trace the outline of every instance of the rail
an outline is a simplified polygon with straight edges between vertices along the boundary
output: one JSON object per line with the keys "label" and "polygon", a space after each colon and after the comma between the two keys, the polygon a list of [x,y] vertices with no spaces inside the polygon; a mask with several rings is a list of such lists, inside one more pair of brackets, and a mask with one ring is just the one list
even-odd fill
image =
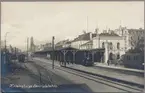
{"label": "rail", "polygon": [[[85,78],[93,81],[107,85],[112,87],[117,88],[121,90],[123,90],[127,92],[133,92],[129,90],[131,90],[139,92],[143,91],[142,90],[142,89],[140,86],[139,88],[135,85],[133,86],[126,84],[123,83],[122,85],[122,82],[118,82],[116,79],[115,81],[112,79],[113,80],[109,79],[108,81],[108,78],[98,76],[88,73],[87,73],[80,71],[72,69],[66,68],[67,67],[63,68],[65,67],[61,68],[60,67],[55,65],[55,69],[58,69],[66,72],[72,74]],[[47,65],[50,67],[51,67],[51,65]]]}

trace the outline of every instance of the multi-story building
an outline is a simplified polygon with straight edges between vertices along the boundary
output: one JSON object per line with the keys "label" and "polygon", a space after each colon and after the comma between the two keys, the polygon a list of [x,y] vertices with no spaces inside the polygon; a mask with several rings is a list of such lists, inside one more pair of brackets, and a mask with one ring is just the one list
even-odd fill
{"label": "multi-story building", "polygon": [[87,49],[88,50],[93,49],[93,40],[91,40],[87,42],[81,45],[80,44],[80,49],[85,49],[83,50]]}
{"label": "multi-story building", "polygon": [[109,60],[115,60],[119,59],[121,55],[125,54],[125,44],[124,37],[122,36],[117,35],[117,34],[110,30],[111,31],[105,32],[104,30],[104,33],[99,34],[95,35],[97,36],[93,38],[92,43],[93,41],[93,47],[92,45],[93,49],[102,48],[106,49],[105,50],[104,57],[103,59],[106,63],[108,59]]}
{"label": "multi-story building", "polygon": [[68,46],[67,42],[68,44],[69,40],[63,40],[61,41],[60,41],[55,44],[55,47],[56,49],[66,47]]}
{"label": "multi-story building", "polygon": [[84,49],[85,46],[82,45],[88,42],[93,39],[93,36],[94,38],[96,34],[91,33],[93,32],[87,32],[89,33],[85,33],[81,35],[80,35],[71,42],[71,46],[78,49]]}
{"label": "multi-story building", "polygon": [[62,47],[71,47],[71,40],[70,42],[69,40],[65,42]]}
{"label": "multi-story building", "polygon": [[125,27],[121,27],[120,25],[119,29],[116,29],[115,32],[117,34],[120,36],[123,36],[125,41],[125,43],[126,51],[130,49],[134,49],[137,45],[140,39],[144,37],[144,29],[141,28],[137,29],[128,29]]}
{"label": "multi-story building", "polygon": [[52,43],[46,43],[45,45],[44,43],[43,50],[50,50],[48,49],[52,47]]}

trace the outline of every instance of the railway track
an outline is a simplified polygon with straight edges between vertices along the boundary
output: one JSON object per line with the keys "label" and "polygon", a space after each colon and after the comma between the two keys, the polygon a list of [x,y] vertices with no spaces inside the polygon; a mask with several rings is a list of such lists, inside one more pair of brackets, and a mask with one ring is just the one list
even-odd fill
{"label": "railway track", "polygon": [[[75,69],[70,69],[65,67],[61,67],[57,64],[56,66],[55,64],[55,69],[57,69],[68,73],[71,74],[81,77],[82,77],[89,80],[99,83],[106,85],[110,87],[116,88],[127,92],[132,92],[130,93],[135,92],[141,92],[144,90],[140,88],[138,88],[138,87],[125,84],[120,83],[115,81],[108,80],[105,78],[100,77],[93,75],[78,71],[74,70]],[[47,67],[46,65],[41,66],[44,67],[42,68],[49,67],[51,68],[51,63],[47,62],[44,63],[48,63]],[[38,60],[41,62],[44,62],[42,61]],[[36,64],[40,66],[40,65],[36,63]]]}

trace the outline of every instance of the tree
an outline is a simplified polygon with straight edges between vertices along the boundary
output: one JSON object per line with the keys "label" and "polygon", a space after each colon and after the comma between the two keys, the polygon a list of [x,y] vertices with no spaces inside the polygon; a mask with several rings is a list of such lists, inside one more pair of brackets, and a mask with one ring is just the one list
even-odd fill
{"label": "tree", "polygon": [[128,53],[141,53],[142,51],[138,48],[134,48],[136,49],[131,49],[126,52]]}
{"label": "tree", "polygon": [[136,48],[141,50],[143,53],[144,49],[144,38],[142,37],[137,43]]}

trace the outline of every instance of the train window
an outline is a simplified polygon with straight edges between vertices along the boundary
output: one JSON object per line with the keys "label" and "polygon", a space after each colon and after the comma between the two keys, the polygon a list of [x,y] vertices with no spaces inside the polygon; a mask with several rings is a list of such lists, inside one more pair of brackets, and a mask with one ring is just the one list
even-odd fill
{"label": "train window", "polygon": [[127,60],[130,60],[130,56],[127,56]]}
{"label": "train window", "polygon": [[134,56],[134,60],[138,60],[138,56]]}
{"label": "train window", "polygon": [[134,60],[136,60],[136,56],[134,56]]}

